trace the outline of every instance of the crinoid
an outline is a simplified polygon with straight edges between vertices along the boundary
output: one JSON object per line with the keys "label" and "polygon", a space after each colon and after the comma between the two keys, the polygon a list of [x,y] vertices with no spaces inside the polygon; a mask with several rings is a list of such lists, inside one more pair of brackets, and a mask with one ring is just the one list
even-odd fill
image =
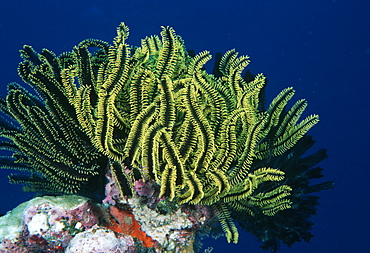
{"label": "crinoid", "polygon": [[242,73],[249,62],[248,56],[239,56],[235,50],[230,50],[216,60],[214,75],[207,73],[203,65],[212,58],[210,53],[205,51],[193,56],[187,51],[182,40],[171,27],[162,27],[161,37],[151,36],[143,39],[140,47],[133,47],[127,44],[128,28],[123,22],[117,29],[117,36],[111,45],[99,40],[89,39],[81,42],[70,51],[57,56],[45,48],[39,55],[28,45],[20,53],[24,60],[19,67],[19,75],[36,90],[37,95],[32,95],[19,85],[10,83],[7,97],[1,101],[1,110],[15,122],[1,120],[0,134],[10,140],[1,142],[2,147],[14,151],[13,156],[2,158],[2,167],[30,171],[31,177],[11,175],[12,182],[28,184],[28,190],[74,193],[93,191],[108,164],[120,185],[121,195],[132,195],[132,182],[140,178],[154,180],[158,186],[159,196],[179,205],[209,205],[217,216],[229,242],[238,243],[238,232],[233,220],[235,220],[262,240],[265,248],[276,248],[279,240],[289,245],[301,239],[309,240],[311,223],[306,220],[314,211],[313,206],[317,204],[316,197],[307,197],[310,192],[330,188],[333,184],[329,182],[310,187],[308,179],[321,177],[319,168],[310,168],[327,156],[324,150],[305,158],[300,157],[314,142],[305,133],[319,121],[317,115],[311,115],[299,120],[308,103],[303,98],[288,108],[287,104],[296,92],[291,88],[286,88],[275,97],[269,106],[265,108],[263,93],[267,79],[261,74],[254,76]]}

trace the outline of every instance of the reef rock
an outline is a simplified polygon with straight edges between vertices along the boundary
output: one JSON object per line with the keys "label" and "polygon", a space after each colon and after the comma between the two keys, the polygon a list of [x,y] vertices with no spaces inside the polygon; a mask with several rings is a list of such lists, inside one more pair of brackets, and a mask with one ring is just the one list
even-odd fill
{"label": "reef rock", "polygon": [[54,197],[48,196],[35,198],[18,206],[0,218],[0,252],[87,252],[91,253],[98,252],[143,252],[151,248],[149,252],[192,252],[197,229],[208,222],[211,216],[209,210],[201,206],[183,207],[163,213],[151,209],[137,197],[120,200],[117,205],[97,204],[87,198],[74,195],[66,195]]}
{"label": "reef rock", "polygon": [[53,197],[49,196],[43,197],[37,197],[20,205],[14,209],[10,211],[4,216],[0,218],[0,252],[26,252],[33,251],[42,252],[46,251],[53,252],[63,252],[74,235],[90,228],[97,224],[100,216],[99,208],[88,199],[80,196],[72,195]]}
{"label": "reef rock", "polygon": [[111,230],[104,227],[95,226],[85,231],[80,233],[75,236],[70,242],[65,252],[68,253],[77,252],[75,253],[92,252],[117,253],[132,253],[136,252],[135,247],[135,243],[133,237],[126,235],[115,233]]}

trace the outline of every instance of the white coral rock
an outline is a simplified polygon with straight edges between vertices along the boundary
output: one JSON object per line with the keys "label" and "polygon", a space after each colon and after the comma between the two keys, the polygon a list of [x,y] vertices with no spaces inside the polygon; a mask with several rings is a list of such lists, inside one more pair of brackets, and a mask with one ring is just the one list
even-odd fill
{"label": "white coral rock", "polygon": [[134,240],[131,236],[119,235],[118,234],[118,238],[115,233],[111,230],[104,227],[94,226],[92,228],[78,234],[71,240],[65,252],[68,253],[95,253],[99,252],[110,253],[125,253],[123,252],[131,253],[135,252]]}

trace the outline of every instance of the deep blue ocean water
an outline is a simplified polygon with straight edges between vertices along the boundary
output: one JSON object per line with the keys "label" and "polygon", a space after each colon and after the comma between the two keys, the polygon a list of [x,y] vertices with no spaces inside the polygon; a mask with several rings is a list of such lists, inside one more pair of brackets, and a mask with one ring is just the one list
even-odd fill
{"label": "deep blue ocean water", "polygon": [[[38,51],[45,47],[57,53],[68,51],[76,44],[85,38],[96,38],[111,42],[118,24],[123,20],[130,28],[129,44],[138,45],[143,37],[160,33],[160,26],[172,26],[185,41],[185,45],[196,52],[210,50],[213,54],[234,48],[238,51],[251,57],[249,68],[254,74],[262,72],[268,77],[267,98],[269,102],[283,88],[293,86],[296,90],[295,100],[305,98],[310,102],[306,112],[320,114],[321,122],[309,132],[316,139],[315,150],[324,147],[329,149],[329,157],[319,165],[325,169],[324,173],[326,180],[335,180],[335,189],[319,192],[320,204],[317,215],[311,219],[315,224],[313,230],[314,237],[310,243],[296,243],[291,250],[283,246],[280,252],[322,253],[333,252],[367,252],[370,222],[370,169],[368,161],[370,154],[370,15],[370,0],[232,0],[196,1],[100,0],[47,0],[28,1],[22,0],[1,0],[0,7],[0,94],[4,98],[8,82],[21,82],[17,74],[17,66],[20,60],[18,51],[25,44],[31,45]],[[22,202],[31,198],[32,194],[22,193],[20,185],[9,185],[7,177],[10,171],[0,170],[0,213],[4,213]],[[227,244],[225,238],[205,240],[205,247],[213,246],[215,252],[262,252],[257,241],[249,234],[241,232],[239,245]]]}

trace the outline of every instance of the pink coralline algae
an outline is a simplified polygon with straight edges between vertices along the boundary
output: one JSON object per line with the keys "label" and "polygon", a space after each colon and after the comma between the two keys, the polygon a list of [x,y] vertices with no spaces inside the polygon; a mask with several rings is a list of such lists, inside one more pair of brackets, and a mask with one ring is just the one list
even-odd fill
{"label": "pink coralline algae", "polygon": [[120,192],[118,188],[119,187],[116,181],[115,177],[113,177],[113,176],[109,169],[107,169],[106,177],[108,181],[108,182],[105,187],[105,198],[102,202],[105,204],[114,205],[116,204],[116,201],[120,199]]}
{"label": "pink coralline algae", "polygon": [[149,198],[150,198],[154,197],[156,192],[155,189],[155,182],[151,180],[145,181],[145,182],[141,179],[134,181],[134,189],[137,195],[142,196]]}

